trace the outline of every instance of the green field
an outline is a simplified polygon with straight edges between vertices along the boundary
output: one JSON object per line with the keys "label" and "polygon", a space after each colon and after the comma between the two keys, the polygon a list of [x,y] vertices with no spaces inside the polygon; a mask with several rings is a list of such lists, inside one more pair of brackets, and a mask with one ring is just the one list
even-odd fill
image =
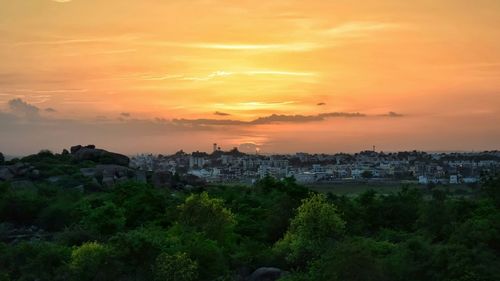
{"label": "green field", "polygon": [[[363,192],[369,190],[374,190],[382,194],[386,194],[398,192],[404,186],[411,188],[417,188],[427,190],[429,189],[424,185],[420,185],[413,183],[400,183],[396,182],[376,183],[361,183],[345,183],[323,184],[319,184],[307,185],[307,187],[315,191],[326,193],[330,192],[337,195],[355,195]],[[450,191],[454,194],[459,195],[467,195],[473,191],[469,186],[465,185],[454,185],[450,186],[446,185],[437,185],[436,188],[444,190],[448,189]]]}

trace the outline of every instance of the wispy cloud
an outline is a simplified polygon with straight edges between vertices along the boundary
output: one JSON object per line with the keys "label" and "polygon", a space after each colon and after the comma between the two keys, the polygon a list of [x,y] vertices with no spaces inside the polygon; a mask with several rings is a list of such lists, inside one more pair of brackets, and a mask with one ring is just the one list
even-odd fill
{"label": "wispy cloud", "polygon": [[48,90],[36,89],[16,89],[13,91],[18,92],[36,93],[41,94],[48,94],[67,93],[83,93],[88,91],[88,89],[52,89]]}
{"label": "wispy cloud", "polygon": [[260,110],[270,110],[278,108],[283,108],[283,107],[291,105],[295,103],[295,101],[268,102],[264,102],[248,101],[250,102],[228,103],[216,103],[210,106],[210,107],[218,109],[233,111]]}
{"label": "wispy cloud", "polygon": [[317,76],[317,73],[313,72],[288,71],[282,70],[259,70],[237,71],[227,71],[219,70],[213,72],[206,75],[197,75],[175,74],[153,75],[145,75],[139,76],[139,80],[152,81],[174,80],[193,81],[207,81],[212,80],[218,78],[223,78],[233,76],[255,76],[259,75],[276,76],[281,76],[310,77]]}
{"label": "wispy cloud", "polygon": [[23,46],[40,45],[66,45],[81,44],[104,43],[111,43],[130,42],[140,38],[139,36],[126,34],[124,35],[113,36],[99,37],[75,38],[56,38],[50,37],[45,40],[20,41],[14,42],[0,42],[0,45]]}
{"label": "wispy cloud", "polygon": [[400,28],[402,26],[394,23],[376,22],[365,22],[361,21],[357,22],[356,21],[352,22],[349,22],[327,29],[320,32],[325,35],[330,36],[337,38],[341,38],[358,37],[366,36],[374,32],[392,29]]}
{"label": "wispy cloud", "polygon": [[318,74],[311,72],[299,72],[289,71],[269,70],[252,70],[254,71],[249,71],[243,72],[243,74],[250,75],[266,75],[285,76],[314,76]]}
{"label": "wispy cloud", "polygon": [[181,45],[185,47],[207,49],[223,50],[246,51],[244,50],[253,51],[308,51],[316,49],[322,47],[319,44],[311,42],[305,42],[301,43],[293,43],[271,44],[251,44],[211,43],[203,43],[185,44]]}
{"label": "wispy cloud", "polygon": [[96,55],[94,56],[103,55],[122,54],[137,52],[137,49],[116,49],[118,50],[114,50],[100,51],[87,53],[83,52],[66,54],[64,56],[70,57],[86,55]]}

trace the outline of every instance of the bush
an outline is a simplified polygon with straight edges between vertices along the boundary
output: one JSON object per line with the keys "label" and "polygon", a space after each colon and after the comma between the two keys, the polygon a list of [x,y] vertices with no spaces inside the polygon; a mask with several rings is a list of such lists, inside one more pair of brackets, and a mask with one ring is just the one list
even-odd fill
{"label": "bush", "polygon": [[196,262],[190,259],[186,253],[169,254],[163,253],[157,257],[155,264],[154,273],[154,280],[159,281],[192,281],[197,280],[198,276],[198,266]]}

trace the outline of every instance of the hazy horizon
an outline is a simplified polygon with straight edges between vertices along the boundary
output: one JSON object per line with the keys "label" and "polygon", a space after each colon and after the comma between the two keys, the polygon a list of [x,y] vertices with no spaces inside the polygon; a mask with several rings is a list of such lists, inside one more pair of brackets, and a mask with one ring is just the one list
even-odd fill
{"label": "hazy horizon", "polygon": [[377,151],[479,151],[500,149],[500,2],[491,0],[467,1],[463,0],[423,1],[375,0],[355,2],[346,0],[326,1],[271,0],[256,5],[254,1],[202,0],[178,1],[58,0],[0,1],[0,151],[9,155],[26,155],[46,148],[56,152],[76,144],[94,144],[109,150],[130,154],[145,152],[172,153],[181,149],[188,151],[209,151],[214,141],[226,149],[242,146],[265,153],[292,153],[301,151],[315,153],[356,152],[377,147]]}

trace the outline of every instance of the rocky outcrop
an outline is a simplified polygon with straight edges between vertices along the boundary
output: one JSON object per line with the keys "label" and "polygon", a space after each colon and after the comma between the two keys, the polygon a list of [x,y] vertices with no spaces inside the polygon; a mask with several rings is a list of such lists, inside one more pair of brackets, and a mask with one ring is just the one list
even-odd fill
{"label": "rocky outcrop", "polygon": [[17,164],[11,165],[0,166],[0,180],[4,181],[11,180],[15,178],[27,177],[34,178],[38,177],[40,175],[40,171],[37,170],[32,166],[26,163],[18,162]]}
{"label": "rocky outcrop", "polygon": [[113,185],[118,183],[132,180],[140,182],[146,183],[146,178],[145,174],[141,171],[137,171],[123,166],[111,164],[109,165],[102,164],[92,168],[83,168],[79,171],[85,176],[93,178],[99,183],[107,187],[113,186]]}
{"label": "rocky outcrop", "polygon": [[188,191],[194,188],[204,187],[206,183],[203,179],[198,177],[194,175],[181,175],[183,176],[176,175],[168,171],[157,171],[152,174],[151,181],[152,185],[157,188],[168,188],[176,190],[181,190]]}
{"label": "rocky outcrop", "polygon": [[3,166],[1,167],[0,168],[0,180],[4,181],[13,179],[14,177],[14,175],[8,167],[4,166]]}
{"label": "rocky outcrop", "polygon": [[261,267],[254,271],[250,276],[248,280],[249,281],[273,281],[277,280],[282,277],[286,274],[286,272],[281,270],[282,269],[271,267]]}
{"label": "rocky outcrop", "polygon": [[72,157],[77,161],[87,161],[85,160],[93,161],[98,163],[107,164],[112,164],[124,166],[128,166],[130,162],[129,157],[121,154],[110,152],[103,149],[97,149],[94,145],[90,145],[84,146],[78,145],[74,146],[70,149]]}
{"label": "rocky outcrop", "polygon": [[2,242],[15,244],[22,241],[33,241],[31,242],[43,240],[49,238],[50,234],[43,230],[35,226],[29,226],[15,227],[14,225],[7,223],[0,223],[0,241]]}

